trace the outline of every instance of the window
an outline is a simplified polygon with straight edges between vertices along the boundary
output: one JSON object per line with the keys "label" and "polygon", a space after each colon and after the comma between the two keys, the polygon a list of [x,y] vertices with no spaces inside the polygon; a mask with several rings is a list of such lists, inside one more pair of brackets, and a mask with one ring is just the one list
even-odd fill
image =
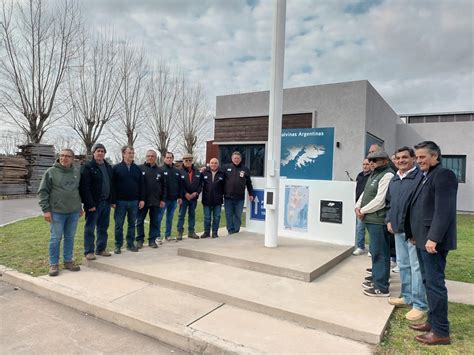
{"label": "window", "polygon": [[457,178],[459,183],[465,183],[466,173],[466,155],[442,155],[442,165],[446,168],[452,170],[455,174]]}
{"label": "window", "polygon": [[231,163],[231,156],[234,151],[239,151],[242,156],[242,163],[248,167],[250,171],[251,176],[260,177],[264,176],[265,144],[256,144],[248,145],[243,144],[239,145],[219,145],[220,155],[220,160],[222,165],[226,164]]}

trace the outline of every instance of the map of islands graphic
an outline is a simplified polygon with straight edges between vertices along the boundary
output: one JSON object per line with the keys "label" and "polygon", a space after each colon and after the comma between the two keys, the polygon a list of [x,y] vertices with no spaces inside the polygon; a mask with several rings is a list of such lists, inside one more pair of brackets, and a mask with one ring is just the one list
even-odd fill
{"label": "map of islands graphic", "polygon": [[286,154],[281,161],[281,166],[283,167],[289,165],[295,169],[300,169],[304,167],[314,163],[317,158],[325,153],[325,147],[321,145],[311,144],[301,146],[291,146],[286,149]]}

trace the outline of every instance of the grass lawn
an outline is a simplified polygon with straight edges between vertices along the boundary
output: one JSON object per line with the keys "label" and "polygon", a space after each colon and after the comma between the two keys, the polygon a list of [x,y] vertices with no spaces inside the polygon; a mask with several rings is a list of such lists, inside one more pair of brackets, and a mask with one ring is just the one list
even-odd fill
{"label": "grass lawn", "polygon": [[[417,343],[414,338],[418,333],[408,329],[409,322],[403,318],[408,309],[396,309],[389,322],[387,333],[382,342],[377,348],[377,353],[400,354],[414,353],[419,354],[474,354],[474,306],[449,303],[449,318],[451,323],[453,345],[428,347]],[[47,274],[48,269],[48,254],[49,226],[41,217],[22,221],[0,228],[0,264],[16,269],[22,272],[35,276]],[[458,215],[458,249],[449,253],[446,274],[448,279],[453,280],[474,283],[474,215]],[[83,255],[83,238],[84,218],[81,218],[76,234],[75,249],[75,260],[81,262]],[[198,205],[196,213],[196,232],[203,231],[203,216],[202,205]],[[109,228],[109,251],[113,246],[113,218],[111,218],[111,224]],[[222,212],[221,219],[221,226],[225,226],[225,216]],[[177,218],[175,217],[173,227],[173,233],[175,233]]]}
{"label": "grass lawn", "polygon": [[[47,274],[49,267],[48,247],[49,239],[49,224],[44,221],[43,217],[37,217],[25,220],[0,228],[0,265],[4,265],[34,276],[38,276]],[[83,233],[85,221],[84,217],[80,218],[75,238],[74,259],[79,265],[82,262],[84,249],[83,244]],[[196,231],[199,235],[203,230],[203,211],[202,204],[199,203],[196,212]],[[114,245],[114,228],[113,209],[110,220],[108,244],[108,250],[112,252]],[[173,223],[172,236],[176,236],[176,229],[178,208],[174,216]],[[224,210],[222,210],[220,224],[221,228],[225,226],[226,222]],[[145,242],[147,242],[148,224],[145,224]],[[124,246],[127,227],[127,222],[124,223]],[[187,217],[183,228],[187,234]],[[162,235],[164,235],[164,229],[165,223],[163,219],[162,226]],[[245,226],[245,212],[243,216],[242,226]],[[60,256],[60,268],[62,263],[62,251]]]}

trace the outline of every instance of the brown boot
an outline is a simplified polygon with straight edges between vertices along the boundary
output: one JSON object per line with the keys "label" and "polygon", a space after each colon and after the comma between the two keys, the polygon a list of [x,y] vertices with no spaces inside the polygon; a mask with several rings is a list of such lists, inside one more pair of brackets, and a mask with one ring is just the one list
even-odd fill
{"label": "brown boot", "polygon": [[69,262],[64,262],[64,269],[66,269],[75,272],[80,270],[80,266],[76,265],[71,261]]}
{"label": "brown boot", "polygon": [[58,265],[50,265],[49,272],[49,276],[54,277],[54,276],[58,276],[59,272],[59,270]]}

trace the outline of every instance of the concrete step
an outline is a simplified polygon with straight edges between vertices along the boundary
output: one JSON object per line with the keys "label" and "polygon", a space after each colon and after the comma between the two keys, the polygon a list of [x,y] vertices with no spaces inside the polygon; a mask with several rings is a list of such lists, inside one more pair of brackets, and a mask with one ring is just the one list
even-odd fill
{"label": "concrete step", "polygon": [[[109,258],[100,258],[90,263],[90,266],[104,271],[108,271],[143,281],[189,293],[211,300],[277,318],[291,321],[306,327],[323,331],[339,336],[372,344],[378,344],[382,337],[393,307],[388,305],[387,298],[379,298],[367,297],[362,293],[360,285],[366,275],[364,269],[370,266],[370,259],[362,256],[348,258],[313,282],[303,282],[279,276],[271,275],[201,260],[177,256],[177,248],[207,243],[210,246],[214,240],[204,240],[185,240],[179,243],[167,243],[158,249],[143,248],[139,253],[125,253]],[[392,291],[395,296],[399,294],[399,284],[392,278]]]}
{"label": "concrete step", "polygon": [[291,238],[278,238],[278,248],[265,248],[264,243],[264,235],[247,232],[231,237],[218,239],[211,242],[189,244],[178,247],[178,255],[189,257],[260,272],[310,282],[320,276],[351,255],[353,246],[344,246],[314,241],[302,240]]}
{"label": "concrete step", "polygon": [[80,272],[73,273],[64,271],[58,277],[52,278],[47,276],[36,278],[11,270],[1,269],[3,280],[57,302],[128,329],[151,337],[189,352],[202,354],[234,353],[245,354],[282,353],[353,353],[369,354],[373,351],[369,345],[342,338],[313,329],[306,328],[292,322],[282,320],[231,306],[179,291],[112,273],[84,267]]}

